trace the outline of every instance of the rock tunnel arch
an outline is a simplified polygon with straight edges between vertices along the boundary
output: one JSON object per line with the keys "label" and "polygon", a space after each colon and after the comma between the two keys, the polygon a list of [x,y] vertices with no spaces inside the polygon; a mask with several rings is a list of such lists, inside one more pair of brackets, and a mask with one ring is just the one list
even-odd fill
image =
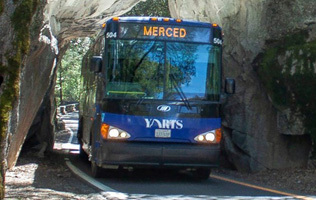
{"label": "rock tunnel arch", "polygon": [[[22,44],[29,44],[28,51],[22,51],[23,61],[21,58],[21,70],[19,76],[19,94],[11,94],[16,96],[16,101],[13,102],[9,116],[8,124],[5,130],[7,137],[2,140],[3,145],[7,146],[3,153],[6,155],[7,167],[10,168],[14,166],[16,162],[28,131],[38,130],[42,133],[38,137],[45,138],[51,138],[46,141],[48,147],[52,148],[51,136],[54,131],[54,125],[52,120],[55,114],[55,108],[53,96],[53,92],[58,64],[67,49],[67,44],[71,39],[75,38],[91,36],[97,33],[104,22],[112,16],[119,16],[130,10],[136,5],[143,0],[91,0],[77,1],[73,0],[67,1],[60,0],[56,1],[49,1],[33,2],[26,0],[22,0],[18,2],[6,3],[0,13],[1,20],[0,27],[14,27],[7,30],[2,29],[0,34],[9,39],[1,43],[6,51],[0,49],[0,56],[1,66],[10,62],[10,59],[5,56],[9,50],[15,53],[14,41],[19,39],[10,33],[16,31],[15,26],[11,20],[12,15],[23,18],[23,13],[19,13],[14,11],[24,10],[23,12],[31,12],[28,19],[23,21],[27,27],[23,30],[26,36],[26,42]],[[1,77],[1,85],[7,85],[5,81],[9,74],[6,74]],[[18,49],[16,54],[22,53]],[[46,122],[42,123],[42,117]]]}

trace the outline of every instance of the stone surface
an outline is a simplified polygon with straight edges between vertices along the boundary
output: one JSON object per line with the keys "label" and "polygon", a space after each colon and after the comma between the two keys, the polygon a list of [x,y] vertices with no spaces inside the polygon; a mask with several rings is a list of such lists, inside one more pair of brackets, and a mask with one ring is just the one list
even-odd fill
{"label": "stone surface", "polygon": [[[50,27],[47,25],[41,25],[44,18],[43,13],[44,4],[42,4],[35,16],[32,24],[30,28],[31,32],[31,47],[28,55],[24,59],[20,75],[20,89],[18,101],[16,106],[16,110],[12,112],[12,117],[16,116],[16,120],[11,120],[9,125],[13,130],[9,132],[12,134],[8,151],[8,155],[7,159],[8,163],[8,167],[12,167],[15,163],[24,140],[41,104],[44,96],[47,92],[54,79],[54,71],[56,70],[56,66],[58,51],[57,40],[52,34]],[[44,137],[52,134],[52,131],[46,131],[42,141],[44,141],[50,137]],[[48,126],[46,130],[50,130]]]}
{"label": "stone surface", "polygon": [[60,0],[49,0],[46,8],[45,9],[46,19],[49,23],[52,29],[54,35],[58,37],[59,42],[62,43],[69,40],[73,38],[82,37],[86,37],[94,34],[99,31],[102,25],[105,21],[111,17],[115,16],[119,16],[127,12],[141,0],[80,0],[82,1],[74,0],[66,0],[68,1]]}
{"label": "stone surface", "polygon": [[[224,52],[223,56],[224,76],[235,78],[237,93],[230,97],[224,108],[223,114],[224,118],[223,124],[225,128],[224,142],[228,157],[235,165],[237,169],[249,171],[256,171],[264,169],[295,167],[301,167],[306,166],[311,146],[311,139],[307,134],[302,113],[294,109],[295,105],[281,107],[271,98],[270,94],[262,80],[266,78],[258,75],[258,70],[261,66],[262,59],[260,59],[268,49],[277,45],[281,46],[285,36],[293,34],[300,30],[306,30],[308,34],[306,42],[316,40],[315,31],[316,14],[314,9],[316,2],[312,0],[302,1],[296,0],[292,1],[254,0],[245,1],[215,0],[211,1],[205,0],[169,0],[171,15],[176,18],[182,18],[217,23],[224,29]],[[285,58],[280,57],[279,61],[281,66]],[[291,65],[293,69],[295,61]]]}

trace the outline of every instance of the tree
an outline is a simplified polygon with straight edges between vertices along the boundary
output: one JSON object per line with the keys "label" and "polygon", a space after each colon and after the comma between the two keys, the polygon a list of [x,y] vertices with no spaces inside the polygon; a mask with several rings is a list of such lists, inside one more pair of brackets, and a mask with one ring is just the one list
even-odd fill
{"label": "tree", "polygon": [[71,41],[67,50],[63,57],[57,72],[58,75],[55,90],[55,94],[58,104],[62,104],[65,102],[69,102],[78,101],[80,97],[81,91],[80,85],[81,63],[84,55],[87,51],[89,47],[91,40],[90,38],[79,38]]}
{"label": "tree", "polygon": [[171,16],[170,13],[168,5],[168,0],[146,0],[148,1],[138,3],[133,9],[124,15],[125,16],[154,16],[169,17]]}

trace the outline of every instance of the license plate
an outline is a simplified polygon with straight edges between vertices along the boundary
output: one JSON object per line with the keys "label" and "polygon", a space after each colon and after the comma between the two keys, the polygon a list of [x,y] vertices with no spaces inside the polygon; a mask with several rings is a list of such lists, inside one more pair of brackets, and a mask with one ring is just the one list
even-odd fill
{"label": "license plate", "polygon": [[155,129],[155,137],[158,138],[170,138],[171,136],[171,130],[169,129]]}

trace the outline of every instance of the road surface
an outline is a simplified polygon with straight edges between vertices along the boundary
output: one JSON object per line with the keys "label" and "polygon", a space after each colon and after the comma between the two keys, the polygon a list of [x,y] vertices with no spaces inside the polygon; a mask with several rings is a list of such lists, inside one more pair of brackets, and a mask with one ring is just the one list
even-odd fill
{"label": "road surface", "polygon": [[76,136],[78,125],[78,112],[73,112],[62,116],[62,120],[65,122],[67,131],[65,135],[56,140],[55,148],[69,149],[69,160],[66,161],[71,170],[85,180],[99,188],[108,199],[169,199],[226,199],[307,199],[306,197],[257,186],[242,182],[237,181],[232,178],[225,177],[220,174],[214,174],[206,181],[197,181],[188,173],[163,170],[114,170],[108,175],[99,179],[92,179],[90,172],[90,163],[79,158],[78,154],[79,150],[79,144]]}

